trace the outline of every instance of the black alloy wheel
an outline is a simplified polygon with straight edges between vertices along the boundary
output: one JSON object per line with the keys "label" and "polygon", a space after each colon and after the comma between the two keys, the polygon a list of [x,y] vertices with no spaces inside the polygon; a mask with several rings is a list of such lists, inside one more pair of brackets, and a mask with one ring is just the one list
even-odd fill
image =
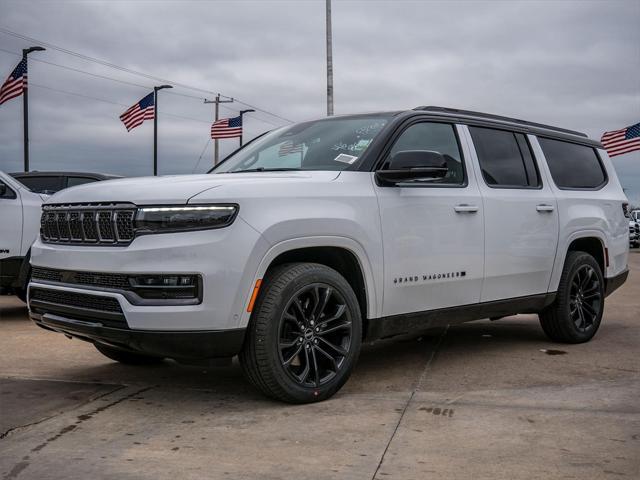
{"label": "black alloy wheel", "polygon": [[280,319],[279,338],[279,353],[281,365],[294,381],[303,386],[310,387],[318,387],[332,380],[338,373],[349,353],[352,333],[352,320],[343,296],[331,286],[323,283],[316,283],[302,288],[289,301],[284,310]]}
{"label": "black alloy wheel", "polygon": [[348,379],[357,361],[362,341],[362,319],[358,300],[351,286],[340,273],[325,265],[313,263],[289,263],[273,267],[266,274],[252,312],[243,347],[239,357],[244,374],[253,385],[269,397],[291,403],[310,403],[324,400],[335,394]]}
{"label": "black alloy wheel", "polygon": [[539,313],[541,326],[548,337],[553,341],[568,343],[582,343],[590,340],[598,330],[602,319],[605,301],[605,283],[603,274],[600,266],[593,256],[588,253],[579,251],[570,251],[567,255],[554,302]]}
{"label": "black alloy wheel", "polygon": [[601,307],[602,298],[600,281],[593,267],[589,265],[583,265],[574,273],[570,288],[570,315],[577,329],[581,332],[586,332],[594,326],[599,314]]}

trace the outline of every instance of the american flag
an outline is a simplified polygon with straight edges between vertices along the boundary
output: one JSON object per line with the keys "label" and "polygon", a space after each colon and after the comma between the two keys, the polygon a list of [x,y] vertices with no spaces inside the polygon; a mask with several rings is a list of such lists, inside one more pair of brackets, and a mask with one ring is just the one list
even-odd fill
{"label": "american flag", "polygon": [[242,136],[242,116],[236,116],[238,117],[226,118],[215,121],[212,125],[211,130],[211,139],[230,138],[238,137]]}
{"label": "american flag", "polygon": [[640,150],[640,123],[618,130],[604,133],[601,140],[602,143],[610,157],[627,153],[637,150]]}
{"label": "american flag", "polygon": [[295,144],[291,141],[286,141],[280,145],[278,154],[280,156],[284,156],[295,153],[302,153],[303,149],[303,145],[301,143]]}
{"label": "american flag", "polygon": [[23,58],[6,80],[0,89],[0,105],[9,100],[22,94],[27,88],[27,60]]}
{"label": "american flag", "polygon": [[154,119],[155,112],[154,93],[150,93],[124,112],[120,117],[120,119],[124,124],[128,132],[129,131],[138,126],[148,119]]}

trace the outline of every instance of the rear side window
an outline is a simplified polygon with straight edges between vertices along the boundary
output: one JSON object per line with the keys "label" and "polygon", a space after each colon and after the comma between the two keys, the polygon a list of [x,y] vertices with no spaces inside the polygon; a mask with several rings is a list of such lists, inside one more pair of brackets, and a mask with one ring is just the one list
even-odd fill
{"label": "rear side window", "polygon": [[540,177],[530,147],[524,134],[488,128],[470,126],[469,128],[478,157],[484,180],[490,187],[515,188],[536,188],[540,186]]}
{"label": "rear side window", "polygon": [[68,177],[67,180],[67,188],[97,181],[96,179],[85,177]]}
{"label": "rear side window", "polygon": [[559,188],[578,189],[595,189],[603,186],[606,181],[606,175],[596,150],[592,147],[546,138],[538,138],[554,181]]}
{"label": "rear side window", "polygon": [[15,178],[23,184],[33,192],[38,193],[54,193],[62,189],[62,177],[56,176],[24,176]]}

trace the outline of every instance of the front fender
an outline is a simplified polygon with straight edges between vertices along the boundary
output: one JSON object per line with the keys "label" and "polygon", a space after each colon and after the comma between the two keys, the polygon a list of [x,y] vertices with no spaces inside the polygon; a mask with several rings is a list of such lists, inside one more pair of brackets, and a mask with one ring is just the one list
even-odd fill
{"label": "front fender", "polygon": [[[382,261],[372,261],[363,245],[351,238],[339,236],[306,236],[285,240],[275,244],[265,254],[259,264],[252,281],[247,290],[244,305],[249,305],[254,286],[258,280],[263,278],[267,270],[275,258],[288,251],[304,248],[315,247],[332,247],[343,248],[351,252],[358,261],[364,277],[367,300],[367,306],[368,318],[374,318],[378,316],[382,306],[382,296],[380,292],[381,284],[380,280],[382,273]],[[244,327],[248,324],[251,313],[244,309],[242,316],[240,326]]]}

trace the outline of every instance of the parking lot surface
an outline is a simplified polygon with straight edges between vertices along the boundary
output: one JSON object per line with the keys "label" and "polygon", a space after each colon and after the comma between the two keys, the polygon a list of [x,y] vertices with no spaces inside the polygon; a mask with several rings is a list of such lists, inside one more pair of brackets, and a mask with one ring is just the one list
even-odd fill
{"label": "parking lot surface", "polygon": [[583,345],[553,344],[546,339],[534,315],[523,315],[492,322],[487,320],[436,330],[420,338],[382,342],[366,347],[350,381],[331,401],[295,407],[267,400],[247,386],[235,361],[230,367],[186,367],[169,362],[153,367],[129,367],[107,360],[89,344],[39,329],[28,320],[26,307],[13,297],[0,297],[0,475],[6,479],[340,479],[421,479],[640,478],[640,252],[631,253],[629,281],[606,300],[605,317],[595,340]]}

